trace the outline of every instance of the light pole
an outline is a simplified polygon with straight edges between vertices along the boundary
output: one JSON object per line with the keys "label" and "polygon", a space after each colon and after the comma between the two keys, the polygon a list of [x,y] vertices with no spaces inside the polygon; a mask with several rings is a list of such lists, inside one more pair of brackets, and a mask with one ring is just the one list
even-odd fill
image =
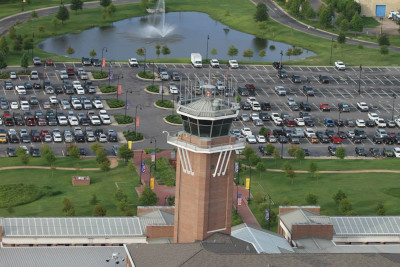
{"label": "light pole", "polygon": [[272,200],[270,195],[268,193],[269,201],[269,215],[268,226],[268,230],[270,230],[271,224],[271,202]]}
{"label": "light pole", "polygon": [[154,89],[154,82],[155,78],[154,71],[155,65],[153,60],[153,65],[152,63],[153,67],[153,73],[152,78],[153,76],[152,82],[152,86]]}
{"label": "light pole", "polygon": [[360,64],[359,70],[360,68],[359,79],[358,83],[359,89],[358,90],[359,96],[361,93],[361,77],[362,69],[362,65]]}
{"label": "light pole", "polygon": [[236,186],[237,190],[236,205],[236,215],[238,212],[238,188],[240,184],[240,156],[241,154],[239,150],[239,154],[238,159],[239,157],[238,163],[239,167],[238,165],[238,174]]}
{"label": "light pole", "polygon": [[111,74],[111,66],[112,62],[110,60],[109,65],[109,70],[108,74],[109,86],[110,88]]}
{"label": "light pole", "polygon": [[281,49],[280,56],[281,54],[280,64],[280,68],[282,68],[282,62],[283,52]]}
{"label": "light pole", "polygon": [[208,60],[208,44],[210,37],[209,39],[209,35],[207,35],[207,40],[206,53],[206,63]]}
{"label": "light pole", "polygon": [[132,93],[132,90],[126,90],[125,105],[125,115],[124,115],[126,119],[127,107],[127,96],[128,92],[131,93]]}
{"label": "light pole", "polygon": [[331,43],[330,58],[330,65],[332,65],[332,58],[333,46],[333,42],[334,40],[332,36]]}
{"label": "light pole", "polygon": [[137,121],[137,110],[139,106],[140,110],[142,110],[142,105],[141,104],[137,104],[135,108],[135,138],[136,136]]}
{"label": "light pole", "polygon": [[392,122],[394,119],[394,108],[396,96],[393,92],[393,97],[392,112]]}
{"label": "light pole", "polygon": [[150,144],[151,142],[152,144],[154,139],[154,148],[155,162],[154,160],[155,164],[155,172],[156,170],[156,152],[157,154],[156,149],[157,149],[156,144],[157,140],[153,137],[150,139]]}
{"label": "light pole", "polygon": [[141,161],[140,159],[141,164],[140,177],[140,184],[142,185],[143,184],[142,181],[142,175],[143,165],[142,167],[143,161],[142,157],[143,153],[143,150],[141,150]]}
{"label": "light pole", "polygon": [[119,91],[119,85],[120,87],[119,80],[120,78],[123,79],[123,74],[119,74],[117,77],[117,101],[118,99],[119,93],[118,89]]}
{"label": "light pole", "polygon": [[144,68],[143,75],[145,75],[146,63],[146,48],[144,47],[140,48],[143,50],[144,54]]}
{"label": "light pole", "polygon": [[102,59],[101,68],[101,72],[102,74],[103,62],[104,60],[105,62],[104,55],[104,49],[106,53],[107,51],[108,53],[107,48],[108,47],[103,47],[102,50]]}
{"label": "light pole", "polygon": [[[281,159],[283,159],[283,143],[281,139]],[[283,120],[281,126],[282,131],[282,135],[284,132],[284,127]],[[279,135],[278,138],[279,140]]]}
{"label": "light pole", "polygon": [[250,175],[249,186],[248,203],[250,204],[251,200],[251,188],[252,172],[252,168],[251,163],[249,167],[250,171]]}
{"label": "light pole", "polygon": [[341,112],[341,110],[339,110],[339,111],[338,125],[337,135],[338,134],[339,136],[340,126]]}

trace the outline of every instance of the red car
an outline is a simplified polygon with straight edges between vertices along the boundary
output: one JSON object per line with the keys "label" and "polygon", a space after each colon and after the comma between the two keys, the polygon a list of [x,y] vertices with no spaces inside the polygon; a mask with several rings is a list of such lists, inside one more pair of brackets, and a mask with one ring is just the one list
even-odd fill
{"label": "red car", "polygon": [[66,69],[68,75],[74,75],[75,73],[75,71],[73,67],[68,67],[67,70]]}
{"label": "red car", "polygon": [[37,125],[41,126],[45,126],[47,125],[47,121],[45,117],[43,116],[41,116],[37,118]]}
{"label": "red car", "polygon": [[296,122],[295,121],[292,117],[288,117],[284,118],[284,123],[285,125],[290,127],[294,127],[296,126]]}
{"label": "red car", "polygon": [[41,132],[41,136],[49,135],[50,134],[48,130],[43,129]]}
{"label": "red car", "polygon": [[52,66],[53,64],[52,58],[48,57],[50,58],[47,58],[45,64],[48,66]]}
{"label": "red car", "polygon": [[320,103],[320,109],[323,111],[330,111],[330,105],[327,103]]}
{"label": "red car", "polygon": [[330,137],[330,138],[332,142],[332,143],[337,144],[342,144],[342,139],[339,135],[335,134]]}

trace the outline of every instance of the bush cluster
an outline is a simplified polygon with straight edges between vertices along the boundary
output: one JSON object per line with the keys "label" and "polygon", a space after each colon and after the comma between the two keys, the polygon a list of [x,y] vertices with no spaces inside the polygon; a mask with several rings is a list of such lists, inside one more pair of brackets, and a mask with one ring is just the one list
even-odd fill
{"label": "bush cluster", "polygon": [[157,85],[150,85],[146,87],[147,90],[154,93],[159,93],[159,86]]}
{"label": "bush cluster", "polygon": [[129,141],[139,141],[143,139],[143,135],[141,133],[132,131],[124,131],[123,133],[124,135],[128,142]]}
{"label": "bush cluster", "polygon": [[144,79],[151,79],[155,78],[153,72],[149,71],[144,72],[142,71],[138,73],[138,76]]}
{"label": "bush cluster", "polygon": [[167,100],[165,99],[163,100],[158,100],[156,101],[156,105],[160,107],[167,108],[171,109],[174,108],[174,105],[171,100]]}
{"label": "bush cluster", "polygon": [[125,106],[125,102],[121,100],[117,99],[106,99],[106,101],[110,108],[120,108]]}
{"label": "bush cluster", "polygon": [[126,124],[133,123],[133,117],[129,116],[119,115],[114,115],[114,117],[118,124]]}
{"label": "bush cluster", "polygon": [[104,79],[108,77],[108,73],[106,72],[97,71],[93,71],[92,73],[93,79]]}
{"label": "bush cluster", "polygon": [[99,87],[101,92],[104,93],[113,93],[117,91],[117,90],[116,86],[111,85],[109,86],[104,84],[100,84]]}
{"label": "bush cluster", "polygon": [[[174,169],[170,164],[168,159],[164,157],[161,157],[156,159],[156,163],[157,169],[154,176],[154,168],[152,168],[152,173],[155,178],[160,185],[174,186],[175,184],[176,173]],[[150,166],[155,163],[153,163],[149,157],[147,160],[146,158],[146,166]]]}
{"label": "bush cluster", "polygon": [[165,120],[171,123],[176,124],[182,124],[182,120],[180,115],[169,115],[165,117]]}

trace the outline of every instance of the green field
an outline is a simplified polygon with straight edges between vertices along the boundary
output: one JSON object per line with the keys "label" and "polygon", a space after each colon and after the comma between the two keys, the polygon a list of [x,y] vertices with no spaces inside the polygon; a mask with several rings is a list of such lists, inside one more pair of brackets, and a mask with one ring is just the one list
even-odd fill
{"label": "green field", "polygon": [[[128,204],[138,205],[138,197],[134,188],[139,185],[139,176],[135,173],[130,172],[122,161],[118,167],[107,172],[95,171],[84,171],[80,170],[68,171],[55,170],[53,175],[51,170],[21,169],[0,171],[0,185],[24,183],[25,184],[33,184],[40,188],[49,186],[51,191],[60,193],[54,196],[45,196],[36,201],[23,205],[13,207],[14,213],[10,214],[5,207],[0,209],[0,216],[35,216],[39,217],[48,216],[63,216],[62,210],[64,197],[70,199],[75,208],[76,216],[92,216],[93,205],[89,204],[94,192],[99,200],[98,204],[107,209],[107,216],[123,216],[123,212],[118,209],[114,197],[118,185],[128,197]],[[75,175],[86,175],[90,176],[91,182],[90,186],[73,187],[71,183],[71,178]],[[80,167],[87,167],[92,164],[85,164],[83,160],[79,160]],[[61,165],[62,159],[58,157],[57,162]],[[67,160],[64,164],[67,166]],[[15,165],[9,162],[9,165]],[[73,165],[71,161],[69,166]]]}
{"label": "green field", "polygon": [[[260,37],[292,44],[315,52],[318,56],[300,60],[285,62],[294,65],[329,65],[331,41],[296,31],[288,27],[282,25],[272,20],[268,21],[268,30],[261,30],[254,21],[253,16],[256,7],[249,1],[245,0],[222,0],[215,2],[208,0],[201,0],[189,2],[185,0],[171,0],[166,2],[167,6],[166,8],[168,12],[195,11],[207,13],[214,19],[228,25],[232,28],[241,31]],[[23,35],[35,33],[35,42],[37,43],[47,38],[69,33],[76,33],[86,29],[99,26],[103,27],[111,25],[113,21],[116,21],[135,16],[140,16],[145,14],[144,9],[138,4],[117,5],[117,11],[112,18],[102,19],[100,7],[81,11],[76,16],[75,12],[70,12],[70,19],[63,25],[54,26],[50,23],[54,15],[36,19],[18,26],[17,32]],[[357,66],[360,64],[367,66],[376,65],[397,65],[400,60],[400,53],[389,52],[389,55],[383,56],[379,53],[379,50],[366,48],[361,49],[356,46],[344,44],[345,45],[334,45],[332,61],[344,58],[347,66]],[[9,65],[19,65],[22,53],[13,51],[8,58]],[[64,55],[53,55],[53,60],[58,61],[73,61],[74,55],[66,56],[66,51]],[[36,48],[34,54],[43,58],[50,55]],[[168,59],[171,63],[172,61],[189,63],[189,58],[185,59]],[[165,62],[167,59],[160,59],[155,61]],[[40,26],[44,27],[44,31],[39,32]],[[258,62],[262,64],[271,64],[268,62]],[[252,63],[251,58],[247,63]]]}
{"label": "green field", "polygon": [[[97,168],[99,167],[95,160],[95,158],[84,158],[77,160],[72,159],[67,157],[59,157],[55,162],[54,166],[59,167],[70,167],[74,168],[76,164],[77,163],[78,163],[80,168]],[[0,161],[0,167],[15,166],[22,166],[25,164],[23,164],[16,158],[2,157]],[[44,166],[48,167],[49,165],[44,158],[34,158],[30,157],[29,163],[26,165],[33,166]]]}
{"label": "green field", "polygon": [[[321,205],[321,214],[326,215],[342,215],[338,210],[332,196],[340,189],[344,192],[352,205],[354,210],[357,215],[375,215],[375,206],[380,200],[385,205],[387,215],[396,215],[400,213],[400,208],[398,204],[400,200],[400,174],[396,173],[361,173],[339,174],[319,174],[317,178],[312,179],[309,174],[301,174],[297,173],[292,185],[290,179],[285,176],[285,173],[279,172],[270,172],[266,171],[261,173],[253,169],[252,173],[251,192],[254,198],[258,191],[263,193],[267,192],[275,203],[273,207],[274,211],[278,212],[279,205],[306,205],[305,197],[309,193],[317,195],[318,199],[317,205]],[[325,170],[352,170],[375,169],[386,169],[399,170],[398,159],[386,159],[382,160],[304,160],[300,162],[293,160],[289,160],[295,170],[307,170],[310,161],[316,162],[320,171]],[[263,213],[259,209],[259,205],[252,202],[250,207],[259,222],[263,224]],[[282,164],[285,160],[277,160],[269,159],[263,161],[268,168],[281,168]],[[240,173],[240,184],[243,184],[245,178],[251,176],[248,169]]]}

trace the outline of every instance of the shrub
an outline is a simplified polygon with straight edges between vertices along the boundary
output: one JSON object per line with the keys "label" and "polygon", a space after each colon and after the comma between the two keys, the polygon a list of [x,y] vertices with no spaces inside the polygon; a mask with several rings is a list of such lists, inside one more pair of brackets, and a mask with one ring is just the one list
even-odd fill
{"label": "shrub", "polygon": [[383,44],[380,48],[380,53],[383,55],[387,55],[389,52],[388,46],[384,45]]}
{"label": "shrub", "polygon": [[117,91],[117,87],[112,85],[108,86],[110,85],[101,84],[100,83],[99,88],[102,93],[115,93]]}
{"label": "shrub", "polygon": [[4,72],[0,73],[0,79],[8,79],[10,76],[9,77],[10,73],[11,72]]}
{"label": "shrub", "polygon": [[152,206],[156,204],[157,204],[158,198],[156,194],[151,190],[149,186],[146,186],[142,192],[142,193],[139,199],[139,204],[143,206]]}
{"label": "shrub", "polygon": [[132,131],[124,131],[123,133],[124,135],[128,142],[129,141],[138,141],[143,139],[143,135],[141,133]]}
{"label": "shrub", "polygon": [[174,105],[172,101],[170,100],[165,100],[165,98],[162,102],[162,100],[158,100],[156,101],[156,105],[160,107],[167,108],[171,109],[174,108]]}
{"label": "shrub", "polygon": [[314,194],[311,193],[307,194],[307,195],[305,199],[307,204],[309,205],[313,205],[317,204],[318,200],[318,197]]}
{"label": "shrub", "polygon": [[182,120],[180,115],[169,115],[165,117],[165,120],[171,123],[176,124],[182,124]]}
{"label": "shrub", "polygon": [[118,124],[126,124],[133,123],[133,117],[129,116],[119,115],[114,115],[114,117]]}
{"label": "shrub", "polygon": [[39,199],[44,195],[43,191],[38,188],[37,186],[24,184],[10,184],[0,185],[0,208],[6,208],[10,205],[14,207],[20,205],[30,203]]}
{"label": "shrub", "polygon": [[121,100],[117,99],[106,99],[106,101],[110,108],[120,108],[125,106],[125,102]]}
{"label": "shrub", "polygon": [[157,85],[150,85],[146,87],[147,90],[154,93],[159,93],[159,86]]}
{"label": "shrub", "polygon": [[[175,184],[176,173],[174,169],[169,162],[168,158],[162,157],[157,157],[156,162],[157,169],[154,173],[154,168],[150,168],[152,169],[153,178],[154,176],[159,184],[161,185],[174,186]],[[146,159],[146,166],[150,166],[155,163],[153,161],[152,163],[150,158]]]}
{"label": "shrub", "polygon": [[272,155],[275,149],[275,146],[271,144],[267,144],[266,147],[266,149],[265,150],[267,155]]}
{"label": "shrub", "polygon": [[108,78],[108,73],[106,72],[97,71],[93,71],[92,73],[93,79],[103,79]]}
{"label": "shrub", "polygon": [[142,71],[138,73],[138,75],[140,78],[147,79],[154,79],[155,77],[154,78],[154,73],[152,71],[148,71],[144,72]]}

